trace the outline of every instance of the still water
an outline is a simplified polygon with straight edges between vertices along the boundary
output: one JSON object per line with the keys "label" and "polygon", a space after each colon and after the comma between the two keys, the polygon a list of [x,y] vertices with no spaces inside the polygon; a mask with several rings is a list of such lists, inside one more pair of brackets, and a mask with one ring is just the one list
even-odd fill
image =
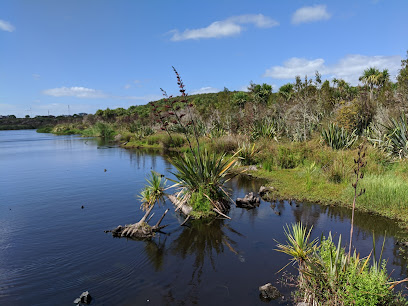
{"label": "still water", "polygon": [[[106,147],[95,139],[81,138],[77,136],[58,136],[37,133],[33,130],[18,131],[0,131],[0,305],[73,305],[73,300],[88,289],[93,298],[92,305],[265,305],[259,298],[258,286],[272,281],[284,294],[286,299],[269,304],[289,304],[291,288],[280,284],[282,273],[276,274],[288,261],[289,257],[274,250],[278,241],[284,243],[283,226],[288,223],[300,221],[314,226],[313,235],[317,237],[330,231],[337,236],[341,234],[346,245],[350,224],[350,210],[307,203],[261,202],[259,209],[247,210],[232,207],[229,215],[233,220],[215,220],[211,222],[197,222],[181,227],[182,218],[172,208],[163,221],[168,226],[151,241],[136,241],[115,238],[103,232],[116,226],[137,222],[142,214],[137,196],[144,185],[146,176],[153,170],[168,175],[173,167],[160,154]],[[388,270],[396,280],[407,276],[407,263],[404,255],[395,242],[406,235],[393,221],[357,212],[354,242],[362,256],[368,255],[372,247],[372,233],[375,232],[376,246],[381,245],[386,230],[384,258],[388,259]],[[228,184],[233,198],[242,197],[248,192],[258,190],[261,182],[240,178]],[[153,223],[170,204],[155,208]],[[290,266],[289,272],[296,273]]]}

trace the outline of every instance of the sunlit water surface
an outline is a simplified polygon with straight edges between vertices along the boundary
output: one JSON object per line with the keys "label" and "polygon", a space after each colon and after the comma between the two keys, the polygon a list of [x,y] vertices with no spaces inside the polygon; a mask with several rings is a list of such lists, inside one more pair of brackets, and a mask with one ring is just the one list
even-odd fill
{"label": "sunlit water surface", "polygon": [[[171,209],[163,221],[169,227],[151,241],[136,241],[115,238],[103,232],[116,226],[137,222],[142,214],[137,196],[144,185],[146,177],[152,169],[168,176],[173,167],[160,154],[106,147],[95,139],[37,133],[33,130],[19,131],[0,131],[0,305],[72,305],[74,299],[87,289],[92,294],[94,305],[252,305],[263,304],[259,297],[258,287],[268,282],[276,284],[286,298],[269,304],[289,304],[291,287],[281,286],[282,273],[276,274],[288,261],[289,257],[276,251],[276,241],[284,242],[283,226],[288,223],[300,221],[314,226],[313,235],[317,237],[330,231],[347,243],[351,214],[349,210],[302,203],[291,203],[284,201],[274,203],[262,202],[258,209],[246,210],[233,207],[229,214],[232,220],[215,220],[211,222],[191,224],[181,227],[182,217]],[[354,243],[362,255],[368,255],[372,247],[372,232],[376,234],[377,246],[382,244],[385,230],[387,234],[383,258],[388,259],[388,268],[394,278],[406,278],[407,264],[394,238],[406,235],[393,221],[370,215],[357,213]],[[244,196],[248,192],[258,190],[262,182],[242,178],[233,180],[229,185],[233,198]],[[154,223],[166,207],[155,207]],[[293,268],[289,266],[287,271],[295,273]]]}

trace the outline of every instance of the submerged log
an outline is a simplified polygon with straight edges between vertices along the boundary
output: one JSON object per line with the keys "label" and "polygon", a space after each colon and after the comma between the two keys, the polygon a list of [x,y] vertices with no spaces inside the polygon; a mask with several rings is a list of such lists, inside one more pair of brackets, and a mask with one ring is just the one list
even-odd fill
{"label": "submerged log", "polygon": [[152,205],[149,209],[139,222],[133,224],[122,226],[120,225],[114,229],[109,231],[104,232],[111,232],[114,237],[124,237],[138,239],[152,238],[155,234],[155,233],[166,227],[167,225],[162,226],[160,225],[163,219],[167,213],[169,209],[166,210],[158,221],[154,226],[150,226],[148,223],[151,219],[152,215],[146,222],[146,220],[151,211],[153,207]]}
{"label": "submerged log", "polygon": [[236,205],[241,208],[254,208],[260,205],[260,198],[255,196],[254,196],[253,192],[251,192],[248,194],[244,196],[246,197],[242,198],[237,198],[236,201]]}

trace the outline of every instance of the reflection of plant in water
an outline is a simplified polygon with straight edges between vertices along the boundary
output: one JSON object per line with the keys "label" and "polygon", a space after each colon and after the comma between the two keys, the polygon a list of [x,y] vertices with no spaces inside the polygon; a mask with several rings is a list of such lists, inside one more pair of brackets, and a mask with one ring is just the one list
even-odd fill
{"label": "reflection of plant in water", "polygon": [[164,259],[164,257],[166,253],[165,244],[166,244],[167,236],[163,241],[157,240],[159,241],[153,240],[146,240],[145,243],[144,248],[144,252],[156,272],[162,270]]}
{"label": "reflection of plant in water", "polygon": [[240,233],[233,229],[228,224],[224,224],[224,220],[214,219],[208,222],[201,220],[193,220],[188,228],[187,226],[175,241],[172,244],[171,248],[172,252],[180,256],[184,259],[190,255],[195,256],[192,280],[197,276],[197,282],[201,283],[201,276],[205,261],[206,258],[210,260],[212,268],[215,270],[215,263],[213,255],[223,253],[226,247],[232,252],[237,255],[239,255],[235,248],[237,243],[227,235],[227,231],[242,237]]}

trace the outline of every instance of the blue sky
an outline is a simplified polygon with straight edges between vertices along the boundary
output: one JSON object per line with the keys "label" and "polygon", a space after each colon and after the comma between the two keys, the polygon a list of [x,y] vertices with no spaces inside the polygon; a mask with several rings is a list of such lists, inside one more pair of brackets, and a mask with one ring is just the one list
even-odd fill
{"label": "blue sky", "polygon": [[177,94],[177,86],[171,66],[175,66],[181,75],[189,93],[216,92],[226,87],[230,90],[244,90],[250,82],[271,84],[275,92],[282,84],[293,81],[296,75],[314,76],[315,69],[321,72],[324,78],[342,78],[354,85],[358,84],[358,76],[369,66],[390,70],[391,75],[395,76],[408,49],[408,1],[363,0],[359,1],[274,1],[270,0],[248,1],[172,1],[36,0],[1,0],[0,5],[0,115],[14,114],[19,117],[27,115],[69,114],[82,112],[93,113],[98,109],[112,108],[143,104],[161,97],[160,86],[172,94]]}

